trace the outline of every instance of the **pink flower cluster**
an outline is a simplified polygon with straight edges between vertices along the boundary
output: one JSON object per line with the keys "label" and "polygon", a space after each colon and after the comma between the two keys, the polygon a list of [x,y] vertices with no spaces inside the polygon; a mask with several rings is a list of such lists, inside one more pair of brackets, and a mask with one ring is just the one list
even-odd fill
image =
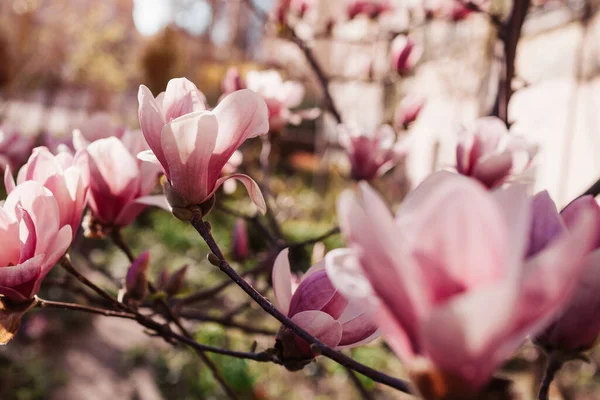
{"label": "pink flower cluster", "polygon": [[[494,371],[531,335],[537,335],[537,340],[552,349],[579,351],[588,348],[598,335],[600,325],[583,320],[581,315],[597,315],[600,311],[589,288],[571,296],[581,278],[582,288],[589,287],[596,281],[583,278],[597,271],[597,249],[600,242],[600,208],[592,197],[581,198],[565,209],[560,217],[546,192],[531,199],[527,194],[527,185],[515,184],[490,192],[475,179],[444,171],[432,175],[406,197],[395,216],[367,183],[360,183],[358,194],[346,191],[338,201],[338,217],[349,248],[332,250],[326,257],[327,271],[335,287],[349,299],[375,308],[374,319],[389,345],[405,363],[413,380],[425,398],[471,398],[481,391],[490,380]],[[568,304],[565,315],[556,319]]]}

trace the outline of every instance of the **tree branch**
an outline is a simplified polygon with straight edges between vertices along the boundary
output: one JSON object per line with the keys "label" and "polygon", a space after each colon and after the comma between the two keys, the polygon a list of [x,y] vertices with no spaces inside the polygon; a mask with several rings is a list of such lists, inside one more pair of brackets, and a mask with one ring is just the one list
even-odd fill
{"label": "tree branch", "polygon": [[337,362],[342,365],[362,374],[377,382],[384,384],[406,393],[411,393],[408,383],[396,378],[390,376],[366,366],[330,348],[296,324],[281,312],[269,301],[258,292],[239,275],[235,271],[226,261],[222,252],[212,236],[209,226],[204,222],[200,213],[197,212],[193,214],[190,222],[202,237],[209,247],[214,256],[219,260],[218,265],[219,269],[223,272],[231,279],[263,309],[293,331],[297,335],[318,349],[321,354]]}

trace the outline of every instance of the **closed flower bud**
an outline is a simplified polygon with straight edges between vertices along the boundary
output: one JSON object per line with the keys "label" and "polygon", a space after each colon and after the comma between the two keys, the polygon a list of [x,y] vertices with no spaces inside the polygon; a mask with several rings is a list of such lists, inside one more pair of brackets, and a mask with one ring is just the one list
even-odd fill
{"label": "closed flower bud", "polygon": [[183,288],[188,266],[186,265],[179,269],[173,274],[169,278],[166,283],[163,289],[165,293],[166,293],[168,297],[172,297],[178,294]]}
{"label": "closed flower bud", "polygon": [[235,223],[233,230],[232,241],[232,251],[234,259],[239,262],[243,262],[248,259],[250,250],[249,249],[249,241],[247,227],[246,222],[243,218],[238,218]]}
{"label": "closed flower bud", "polygon": [[403,35],[398,35],[392,42],[390,52],[390,59],[393,69],[401,75],[409,73],[416,65],[422,55],[422,48],[415,43],[411,38]]}
{"label": "closed flower bud", "polygon": [[127,272],[125,284],[126,284],[126,294],[128,298],[137,301],[142,301],[145,297],[147,293],[147,287],[148,283],[147,279],[147,275],[149,264],[149,252],[145,251],[133,261]]}
{"label": "closed flower bud", "polygon": [[[309,333],[330,347],[338,349],[355,347],[373,340],[378,336],[377,327],[371,322],[371,318],[367,310],[356,304],[345,299],[332,285],[324,268],[324,263],[320,263],[311,267],[304,275],[299,285],[295,287],[290,268],[287,248],[279,254],[275,261],[272,278],[277,307],[296,323]],[[316,356],[307,342],[297,336],[289,328],[282,326],[278,334],[278,342],[277,346],[284,364],[290,369],[301,369],[306,361]]]}
{"label": "closed flower bud", "polygon": [[408,95],[402,99],[395,111],[394,118],[394,127],[398,130],[406,130],[419,116],[425,104],[425,98],[418,95]]}

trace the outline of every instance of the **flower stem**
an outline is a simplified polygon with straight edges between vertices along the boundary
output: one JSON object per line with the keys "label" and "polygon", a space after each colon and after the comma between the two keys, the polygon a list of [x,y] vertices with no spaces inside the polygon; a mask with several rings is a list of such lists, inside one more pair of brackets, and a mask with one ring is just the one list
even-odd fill
{"label": "flower stem", "polygon": [[541,384],[538,396],[538,400],[549,400],[549,394],[550,386],[555,377],[556,373],[559,371],[563,364],[563,360],[554,353],[547,353],[546,371],[544,377]]}

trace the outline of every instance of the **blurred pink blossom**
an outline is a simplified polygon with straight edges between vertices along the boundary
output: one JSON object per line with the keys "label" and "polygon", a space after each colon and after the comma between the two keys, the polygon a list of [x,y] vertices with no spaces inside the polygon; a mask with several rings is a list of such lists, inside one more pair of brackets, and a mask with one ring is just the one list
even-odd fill
{"label": "blurred pink blossom", "polygon": [[418,95],[412,94],[404,97],[396,108],[394,115],[394,126],[398,131],[408,129],[409,125],[417,119],[421,112],[425,104],[425,97]]}
{"label": "blurred pink blossom", "polygon": [[[68,152],[60,152],[55,156],[45,147],[37,147],[33,151],[28,161],[19,171],[16,183],[20,184],[30,180],[39,182],[52,192],[56,200],[59,210],[60,226],[70,225],[73,238],[79,229],[83,211],[86,205],[86,199],[89,183],[89,179],[85,172],[83,152],[78,152],[74,156]],[[7,193],[11,193],[16,186],[10,168],[6,168],[4,176],[4,181]]]}
{"label": "blurred pink blossom", "polygon": [[344,125],[339,125],[338,128],[340,144],[345,150],[351,165],[351,177],[356,180],[371,180],[378,176],[382,175],[399,162],[401,158],[407,154],[409,146],[409,141],[407,137],[403,137],[396,141],[394,130],[388,125],[383,125],[377,128],[373,133],[369,134],[358,132],[351,129]]}
{"label": "blurred pink blossom", "polygon": [[12,170],[19,168],[26,160],[35,144],[36,138],[22,135],[16,130],[5,124],[0,127],[0,169],[4,170],[8,165]]}
{"label": "blurred pink blossom", "polygon": [[523,138],[510,134],[502,121],[495,117],[485,117],[478,120],[473,129],[462,131],[456,151],[457,164],[456,168],[459,173],[473,178],[479,181],[488,188],[492,188],[502,184],[510,178],[522,173],[530,166],[531,162],[537,151],[535,146]]}
{"label": "blurred pink blossom", "polygon": [[137,159],[135,155],[147,148],[140,132],[129,131],[120,139],[114,136],[94,141],[85,147],[86,162],[84,167],[90,183],[88,204],[95,221],[106,227],[112,226],[121,227],[131,224],[141,211],[149,205],[168,208],[165,197],[161,195],[150,195],[156,184],[160,169],[156,165]]}
{"label": "blurred pink blossom", "polygon": [[139,154],[139,158],[160,164],[166,176],[165,187],[167,198],[172,208],[180,209],[209,202],[218,188],[228,179],[237,179],[245,185],[252,200],[261,211],[265,212],[266,206],[258,185],[249,176],[242,174],[235,174],[219,178],[220,174],[232,155],[245,140],[265,133],[269,130],[268,119],[268,110],[262,98],[251,90],[239,90],[227,96],[211,111],[204,110],[203,96],[190,81],[181,78],[171,80],[165,93],[160,95],[155,99],[147,88],[142,85],[139,91],[139,115],[141,128],[151,150]]}
{"label": "blurred pink blossom", "polygon": [[118,124],[109,113],[103,112],[96,112],[80,123],[76,128],[80,133],[83,140],[88,143],[100,139],[114,136],[120,138],[123,136],[126,130],[125,126]]}
{"label": "blurred pink blossom", "polygon": [[398,35],[392,42],[390,49],[390,60],[392,69],[402,75],[406,74],[413,70],[423,53],[421,46],[417,45],[410,37],[403,35]]}
{"label": "blurred pink blossom", "polygon": [[239,262],[243,262],[248,259],[250,254],[248,232],[246,221],[242,218],[238,218],[235,222],[232,235],[232,251],[234,259]]}
{"label": "blurred pink blossom", "polygon": [[50,191],[39,182],[33,181],[27,181],[20,184],[13,189],[0,209],[0,233],[2,237],[2,251],[0,255],[0,293],[13,302],[24,302],[32,298],[39,291],[42,281],[52,268],[65,253],[71,243],[72,237],[71,227],[67,225],[61,227],[59,209],[57,201]]}
{"label": "blurred pink blossom", "polygon": [[[337,249],[326,255],[326,266],[333,283],[348,299],[361,300],[377,308],[376,321],[388,343],[406,365],[413,380],[426,398],[469,398],[484,388],[495,369],[515,351],[529,334],[538,333],[563,308],[584,269],[580,261],[597,242],[600,231],[592,210],[582,210],[573,223],[573,230],[559,235],[549,246],[525,261],[530,224],[531,203],[526,193],[527,185],[517,184],[490,193],[474,180],[442,170],[432,175],[407,196],[394,218],[382,200],[367,183],[359,183],[359,195],[345,191],[338,203],[338,215],[349,249]],[[430,382],[440,382],[433,388]]]}
{"label": "blurred pink blossom", "polygon": [[235,67],[230,67],[227,71],[222,83],[221,89],[224,94],[228,94],[238,90],[241,90],[246,88],[245,82],[242,79],[238,69]]}
{"label": "blurred pink blossom", "polygon": [[348,19],[352,20],[353,19],[360,15],[364,15],[371,19],[375,19],[385,12],[392,10],[392,7],[389,0],[346,0],[346,12]]}
{"label": "blurred pink blossom", "polygon": [[[564,355],[573,355],[588,350],[593,347],[600,333],[600,297],[598,293],[600,289],[600,242],[596,242],[593,251],[584,258],[584,274],[580,277],[575,290],[566,307],[550,326],[536,336],[535,342],[547,352],[560,352]],[[572,202],[559,214],[555,205],[548,193],[544,191],[537,194],[533,200],[533,216],[528,257],[534,257],[550,245],[562,235],[577,228],[576,224],[580,214],[593,209],[592,221],[600,226],[600,208],[593,196],[584,196]],[[574,267],[578,260],[574,259],[568,267]]]}
{"label": "blurred pink blossom", "polygon": [[[355,347],[369,342],[375,339],[379,333],[368,311],[355,302],[346,300],[332,285],[324,268],[324,263],[320,263],[313,266],[305,273],[296,288],[291,272],[288,256],[289,249],[285,249],[278,256],[274,264],[272,278],[277,307],[292,320],[308,332],[330,347],[339,349]],[[284,358],[314,358],[313,354],[308,343],[293,334],[288,328],[282,327],[278,335],[283,344]]]}

